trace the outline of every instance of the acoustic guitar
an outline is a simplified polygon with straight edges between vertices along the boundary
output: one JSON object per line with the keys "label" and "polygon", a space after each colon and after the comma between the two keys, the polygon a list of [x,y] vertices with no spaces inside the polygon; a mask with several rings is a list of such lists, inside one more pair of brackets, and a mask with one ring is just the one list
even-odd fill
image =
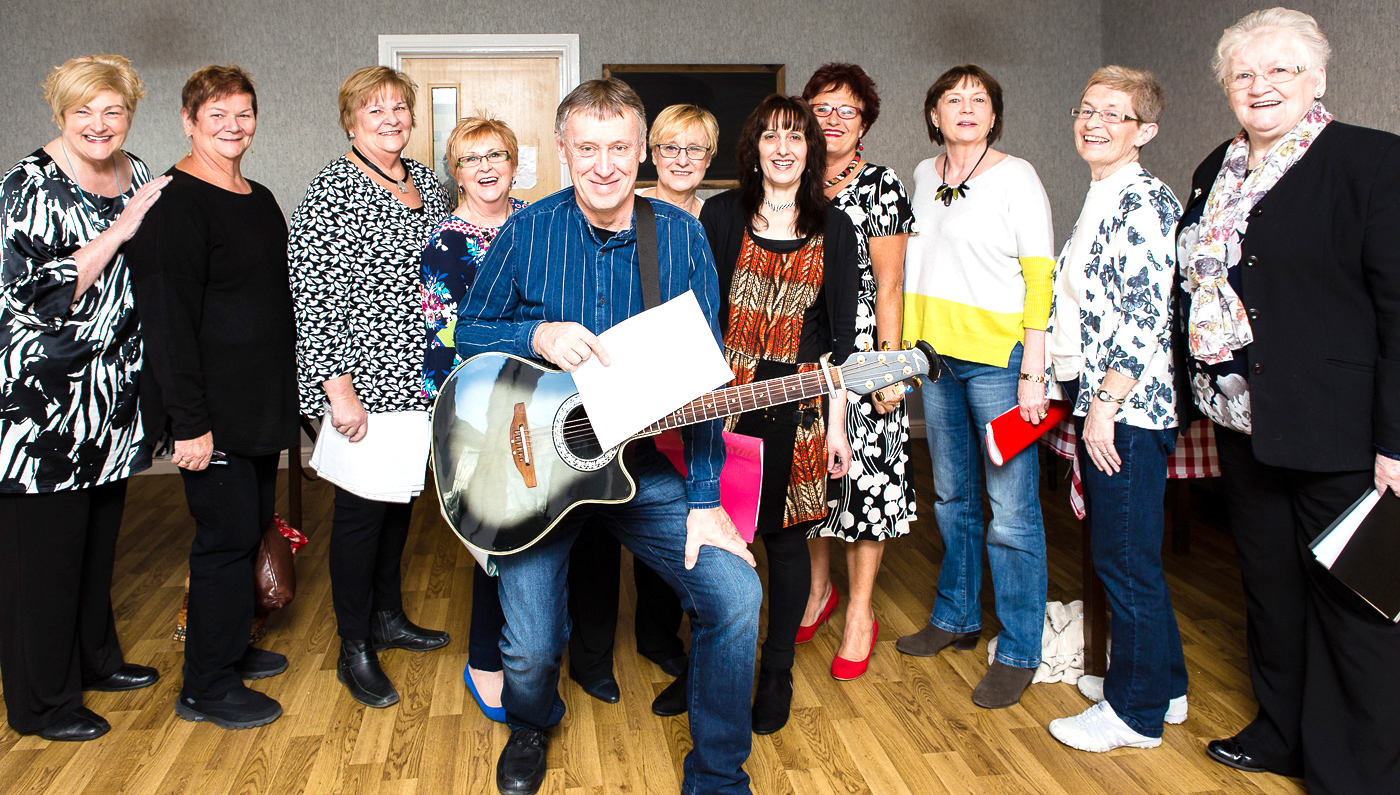
{"label": "acoustic guitar", "polygon": [[834,387],[864,394],[911,379],[938,376],[939,359],[931,346],[922,341],[909,350],[854,353],[840,366],[717,390],[703,395],[611,449],[603,449],[594,434],[570,374],[511,354],[485,353],[466,360],[445,380],[431,414],[431,462],[445,519],[465,544],[486,554],[505,555],[525,550],[543,538],[576,506],[587,503],[623,503],[635,496],[636,484],[628,470],[630,442],[670,429],[827,394]]}

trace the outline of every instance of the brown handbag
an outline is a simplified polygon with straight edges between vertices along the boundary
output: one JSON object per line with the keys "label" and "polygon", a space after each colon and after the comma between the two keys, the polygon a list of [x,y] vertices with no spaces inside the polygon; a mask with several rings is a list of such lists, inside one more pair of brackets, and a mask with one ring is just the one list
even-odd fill
{"label": "brown handbag", "polygon": [[265,528],[256,559],[254,575],[256,608],[260,612],[266,612],[284,607],[294,599],[296,583],[292,543],[281,530],[275,517]]}

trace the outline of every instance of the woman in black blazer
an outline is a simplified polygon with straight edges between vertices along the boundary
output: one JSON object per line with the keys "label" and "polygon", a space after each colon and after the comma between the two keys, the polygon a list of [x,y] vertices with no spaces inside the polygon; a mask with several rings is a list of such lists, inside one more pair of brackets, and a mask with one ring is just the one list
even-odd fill
{"label": "woman in black blazer", "polygon": [[1282,8],[1250,14],[1227,30],[1217,48],[1216,69],[1243,130],[1202,162],[1177,234],[1184,295],[1177,371],[1199,409],[1217,424],[1217,446],[1247,602],[1249,669],[1260,713],[1235,736],[1208,744],[1212,759],[1239,769],[1306,777],[1310,793],[1400,793],[1400,681],[1392,670],[1400,658],[1400,628],[1381,616],[1314,561],[1307,545],[1369,488],[1400,495],[1400,136],[1335,122],[1320,102],[1326,87],[1327,42],[1312,17]]}

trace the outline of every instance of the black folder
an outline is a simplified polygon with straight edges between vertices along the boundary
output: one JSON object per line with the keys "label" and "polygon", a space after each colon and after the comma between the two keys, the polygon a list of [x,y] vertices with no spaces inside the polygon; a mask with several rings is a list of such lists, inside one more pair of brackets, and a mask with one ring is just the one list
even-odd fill
{"label": "black folder", "polygon": [[[1347,545],[1343,548],[1330,568],[1331,573],[1349,587],[1391,621],[1400,622],[1400,498],[1387,491],[1375,504],[1360,522]],[[1344,517],[1361,507],[1358,502]]]}

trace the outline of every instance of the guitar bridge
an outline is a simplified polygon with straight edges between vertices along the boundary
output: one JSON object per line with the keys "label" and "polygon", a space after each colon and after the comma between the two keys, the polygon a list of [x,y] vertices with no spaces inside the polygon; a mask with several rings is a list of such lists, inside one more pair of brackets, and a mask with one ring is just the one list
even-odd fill
{"label": "guitar bridge", "polygon": [[524,482],[528,488],[534,488],[537,484],[532,453],[530,435],[524,402],[520,402],[515,405],[510,435],[510,445],[515,466],[520,473]]}

